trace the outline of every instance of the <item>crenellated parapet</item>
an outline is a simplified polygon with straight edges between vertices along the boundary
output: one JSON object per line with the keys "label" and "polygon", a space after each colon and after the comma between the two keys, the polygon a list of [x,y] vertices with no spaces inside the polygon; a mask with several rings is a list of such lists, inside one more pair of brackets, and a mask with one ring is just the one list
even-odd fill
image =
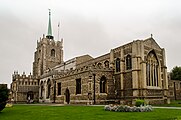
{"label": "crenellated parapet", "polygon": [[15,81],[19,79],[33,79],[33,75],[31,75],[31,73],[28,75],[24,74],[26,73],[24,72],[21,74],[18,73],[18,71],[14,71],[13,76],[12,74],[13,81]]}
{"label": "crenellated parapet", "polygon": [[114,70],[112,68],[108,67],[100,67],[99,65],[93,66],[95,65],[91,65],[89,66],[85,66],[78,68],[77,68],[73,70],[65,70],[57,73],[54,77],[56,79],[65,77],[74,76],[75,75],[84,73],[89,72],[91,74],[93,74],[95,72],[100,72],[98,71],[105,72],[111,72]]}
{"label": "crenellated parapet", "polygon": [[49,45],[62,48],[63,44],[63,39],[62,37],[61,41],[55,41],[54,39],[50,39],[46,38],[44,34],[43,33],[43,38],[40,37],[40,40],[37,40],[37,48],[43,45]]}
{"label": "crenellated parapet", "polygon": [[14,71],[13,76],[12,74],[12,79],[13,83],[16,83],[18,85],[28,85],[26,86],[31,85],[38,85],[38,81],[40,81],[34,77],[31,73],[28,75],[24,74],[26,73],[24,72],[21,74],[18,73],[18,71]]}

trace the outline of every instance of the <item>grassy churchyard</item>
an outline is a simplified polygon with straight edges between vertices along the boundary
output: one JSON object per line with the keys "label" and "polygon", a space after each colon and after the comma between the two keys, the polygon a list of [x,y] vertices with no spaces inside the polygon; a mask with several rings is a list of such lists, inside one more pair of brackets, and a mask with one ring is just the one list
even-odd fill
{"label": "grassy churchyard", "polygon": [[177,120],[181,119],[181,110],[171,109],[154,109],[154,111],[150,112],[115,112],[105,111],[103,106],[48,106],[38,105],[34,104],[36,105],[14,105],[13,107],[7,108],[0,112],[0,120]]}

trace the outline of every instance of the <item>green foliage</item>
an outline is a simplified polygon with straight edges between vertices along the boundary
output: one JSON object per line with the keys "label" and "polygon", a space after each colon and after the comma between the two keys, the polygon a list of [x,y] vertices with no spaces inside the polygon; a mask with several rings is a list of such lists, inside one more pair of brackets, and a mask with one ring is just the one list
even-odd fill
{"label": "green foliage", "polygon": [[172,80],[181,80],[181,67],[175,66],[171,71],[170,75]]}
{"label": "green foliage", "polygon": [[138,99],[137,99],[135,103],[136,108],[137,107],[140,107],[142,105],[143,106],[145,102],[144,100]]}
{"label": "green foliage", "polygon": [[32,105],[14,105],[13,107],[9,108],[5,108],[1,114],[0,112],[0,120],[175,120],[179,117],[181,116],[180,114],[181,110],[175,109],[156,109],[155,108],[153,112],[113,112],[105,111],[102,106],[53,106],[52,106]]}
{"label": "green foliage", "polygon": [[7,100],[8,100],[8,90],[6,86],[7,85],[0,85],[0,111],[1,111],[5,108]]}

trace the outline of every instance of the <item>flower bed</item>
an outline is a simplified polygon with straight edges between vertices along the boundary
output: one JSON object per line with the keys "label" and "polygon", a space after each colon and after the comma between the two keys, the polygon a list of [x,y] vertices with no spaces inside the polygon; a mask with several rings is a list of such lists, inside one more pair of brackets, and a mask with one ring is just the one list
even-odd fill
{"label": "flower bed", "polygon": [[149,112],[153,111],[153,109],[151,105],[142,106],[138,107],[134,106],[132,107],[125,105],[114,105],[110,104],[112,105],[106,105],[104,108],[104,110],[108,111],[123,112]]}

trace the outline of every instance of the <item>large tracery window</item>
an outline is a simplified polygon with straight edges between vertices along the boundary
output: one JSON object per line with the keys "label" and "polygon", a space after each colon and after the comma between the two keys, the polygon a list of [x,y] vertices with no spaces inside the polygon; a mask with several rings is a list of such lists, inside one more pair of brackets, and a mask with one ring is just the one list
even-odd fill
{"label": "large tracery window", "polygon": [[158,72],[159,64],[156,56],[154,52],[155,51],[151,51],[148,55],[147,57],[146,70],[147,84],[147,86],[158,86]]}
{"label": "large tracery window", "polygon": [[106,93],[107,89],[106,91],[107,84],[106,77],[104,76],[102,76],[100,80],[100,93]]}

